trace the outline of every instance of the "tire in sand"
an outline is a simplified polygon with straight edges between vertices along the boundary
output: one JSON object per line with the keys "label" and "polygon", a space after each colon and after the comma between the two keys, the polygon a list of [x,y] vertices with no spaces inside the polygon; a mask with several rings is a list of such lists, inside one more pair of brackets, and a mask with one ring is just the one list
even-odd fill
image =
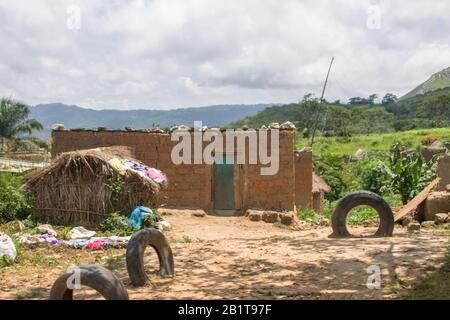
{"label": "tire in sand", "polygon": [[333,234],[329,237],[336,238],[347,238],[352,237],[346,226],[346,220],[349,213],[352,209],[358,206],[368,206],[376,210],[380,218],[380,224],[378,229],[374,236],[377,237],[391,237],[394,229],[394,216],[390,207],[382,197],[374,193],[366,191],[360,191],[358,192],[350,193],[339,201],[333,213],[331,222],[333,231]]}
{"label": "tire in sand", "polygon": [[53,285],[50,292],[50,300],[73,300],[73,290],[68,286],[77,284],[89,287],[95,290],[107,300],[129,300],[128,293],[121,280],[109,270],[99,266],[93,265],[83,265],[72,268],[58,278]]}
{"label": "tire in sand", "polygon": [[145,270],[144,261],[144,256],[146,248],[150,246],[156,251],[159,262],[159,273],[163,276],[174,276],[174,261],[172,251],[166,237],[159,230],[152,228],[146,228],[135,233],[130,240],[127,247],[126,258],[127,267],[130,280],[133,286],[142,286],[146,284],[148,280]]}

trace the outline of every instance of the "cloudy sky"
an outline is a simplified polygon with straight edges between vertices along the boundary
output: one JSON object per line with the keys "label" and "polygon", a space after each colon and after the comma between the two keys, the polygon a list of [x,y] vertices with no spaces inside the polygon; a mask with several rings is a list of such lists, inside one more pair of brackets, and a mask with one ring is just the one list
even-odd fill
{"label": "cloudy sky", "polygon": [[0,95],[19,99],[29,104],[59,102],[97,108],[170,108],[231,103],[280,103],[297,101],[308,91],[319,95],[331,57],[336,57],[326,98],[347,100],[351,96],[391,92],[402,95],[425,80],[433,73],[450,66],[450,0],[388,0],[228,0],[67,0],[0,0]]}

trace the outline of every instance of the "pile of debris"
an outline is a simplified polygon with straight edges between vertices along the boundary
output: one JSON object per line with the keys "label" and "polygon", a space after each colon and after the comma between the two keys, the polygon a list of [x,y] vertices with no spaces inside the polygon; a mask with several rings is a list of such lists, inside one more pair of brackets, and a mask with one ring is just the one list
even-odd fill
{"label": "pile of debris", "polygon": [[420,230],[420,227],[428,227],[432,226],[450,224],[450,155],[445,155],[440,158],[437,171],[437,178],[426,188],[420,193],[409,203],[395,213],[395,221],[399,221],[411,231],[416,231]]}

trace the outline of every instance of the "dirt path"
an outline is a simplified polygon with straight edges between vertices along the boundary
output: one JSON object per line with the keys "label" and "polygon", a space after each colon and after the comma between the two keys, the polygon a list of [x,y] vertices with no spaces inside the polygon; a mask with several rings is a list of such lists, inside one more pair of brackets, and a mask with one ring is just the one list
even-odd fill
{"label": "dirt path", "polygon": [[[394,238],[329,240],[330,228],[323,228],[300,231],[293,231],[260,222],[251,222],[243,217],[193,217],[189,211],[173,211],[166,217],[174,227],[167,234],[174,253],[176,277],[172,278],[163,278],[158,275],[156,255],[149,249],[147,255],[151,283],[141,288],[132,288],[127,277],[123,250],[109,250],[105,252],[91,252],[64,249],[56,253],[54,248],[26,251],[26,255],[35,255],[39,253],[47,259],[57,259],[57,265],[53,267],[39,262],[0,269],[0,299],[33,298],[47,298],[53,280],[72,263],[99,263],[107,266],[122,278],[129,291],[130,299],[374,299],[397,298],[416,280],[437,268],[448,247],[449,236],[437,233],[427,232],[412,235],[400,228],[395,230]],[[368,275],[366,269],[371,265],[378,265],[382,272],[382,290],[368,290],[366,284]]]}

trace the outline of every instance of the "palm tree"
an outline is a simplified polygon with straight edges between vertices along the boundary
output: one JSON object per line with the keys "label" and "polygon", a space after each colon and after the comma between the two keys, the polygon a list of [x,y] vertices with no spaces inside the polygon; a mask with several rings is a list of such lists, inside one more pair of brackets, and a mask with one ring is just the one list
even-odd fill
{"label": "palm tree", "polygon": [[33,130],[43,130],[43,125],[34,119],[28,119],[29,113],[30,115],[30,110],[28,106],[20,102],[7,98],[2,98],[0,101],[0,135],[2,150],[4,147],[5,139],[10,139],[21,133],[31,134]]}

